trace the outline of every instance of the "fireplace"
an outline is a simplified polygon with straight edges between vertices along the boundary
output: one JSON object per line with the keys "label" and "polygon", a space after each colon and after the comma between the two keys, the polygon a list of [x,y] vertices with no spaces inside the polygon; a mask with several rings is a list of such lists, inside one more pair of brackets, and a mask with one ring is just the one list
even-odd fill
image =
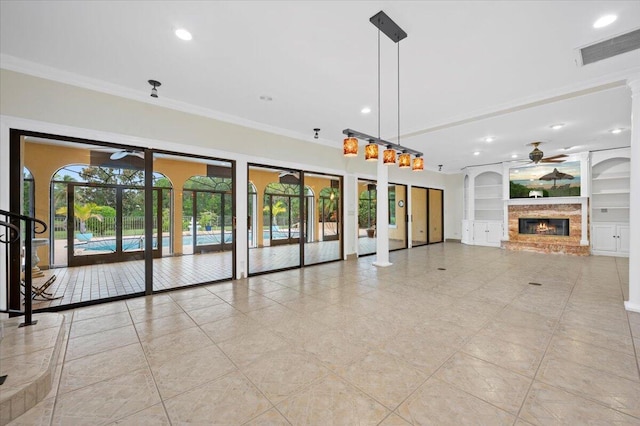
{"label": "fireplace", "polygon": [[547,218],[519,218],[518,225],[519,234],[523,234],[563,236],[569,236],[569,219]]}
{"label": "fireplace", "polygon": [[506,238],[502,242],[502,247],[507,249],[520,251],[524,250],[542,253],[559,253],[579,255],[589,255],[588,202],[588,197],[544,197],[546,198],[512,199],[506,201],[508,222]]}

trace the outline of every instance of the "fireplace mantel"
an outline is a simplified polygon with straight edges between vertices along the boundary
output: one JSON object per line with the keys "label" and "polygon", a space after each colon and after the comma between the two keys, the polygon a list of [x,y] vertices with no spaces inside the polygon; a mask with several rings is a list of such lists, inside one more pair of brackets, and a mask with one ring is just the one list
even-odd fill
{"label": "fireplace mantel", "polygon": [[581,204],[583,207],[588,205],[588,197],[541,197],[539,198],[516,198],[507,200],[506,203],[508,205],[533,205],[556,204]]}

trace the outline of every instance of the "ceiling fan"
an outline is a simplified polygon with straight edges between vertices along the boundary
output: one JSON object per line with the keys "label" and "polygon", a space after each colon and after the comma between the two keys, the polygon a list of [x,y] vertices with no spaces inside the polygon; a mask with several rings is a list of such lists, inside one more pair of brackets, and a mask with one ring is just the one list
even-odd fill
{"label": "ceiling fan", "polygon": [[115,152],[110,155],[110,159],[113,160],[119,160],[127,156],[133,156],[138,157],[142,159],[144,159],[144,153],[140,151],[130,150],[121,150]]}
{"label": "ceiling fan", "polygon": [[544,153],[537,147],[543,142],[533,142],[527,145],[534,145],[534,149],[529,154],[529,158],[534,164],[543,163],[561,163],[565,161],[560,159],[568,156],[565,154],[561,154],[553,156],[548,157],[544,157]]}

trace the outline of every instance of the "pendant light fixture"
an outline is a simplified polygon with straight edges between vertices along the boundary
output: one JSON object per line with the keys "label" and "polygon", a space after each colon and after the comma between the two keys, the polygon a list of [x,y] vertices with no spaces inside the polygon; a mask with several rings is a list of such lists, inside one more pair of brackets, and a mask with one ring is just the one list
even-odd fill
{"label": "pendant light fixture", "polygon": [[[343,134],[347,135],[343,143],[343,152],[345,157],[352,157],[357,155],[358,151],[358,139],[366,140],[369,142],[365,147],[365,161],[374,161],[378,160],[379,154],[379,144],[385,147],[382,160],[385,165],[396,164],[396,155],[399,151],[399,167],[405,169],[411,168],[415,171],[420,171],[424,170],[424,166],[423,153],[400,145],[400,63],[399,42],[407,37],[407,33],[402,29],[382,11],[378,13],[370,18],[370,22],[378,29],[378,135],[375,137],[350,129],[343,130]],[[380,103],[380,35],[381,31],[395,43],[398,44],[398,57],[397,61],[398,73],[398,115],[397,144],[381,139],[380,134]],[[411,159],[412,155],[415,156],[412,167]]]}
{"label": "pendant light fixture", "polygon": [[394,165],[396,162],[396,153],[395,148],[394,150],[392,146],[387,146],[387,149],[384,150],[383,155],[383,163],[388,166],[390,165]]}
{"label": "pendant light fixture", "polygon": [[378,159],[378,145],[372,140],[370,140],[368,144],[365,147],[365,160],[368,161],[377,161]]}
{"label": "pendant light fixture", "polygon": [[413,161],[412,171],[423,171],[424,169],[424,161],[422,157],[420,156],[416,156]]}
{"label": "pendant light fixture", "polygon": [[354,137],[351,135],[347,135],[348,137],[344,139],[343,144],[343,152],[345,157],[353,157],[357,156],[358,152],[358,139]]}
{"label": "pendant light fixture", "polygon": [[408,153],[403,151],[403,153],[399,155],[399,160],[398,162],[399,168],[406,169],[410,168],[411,166],[411,155]]}

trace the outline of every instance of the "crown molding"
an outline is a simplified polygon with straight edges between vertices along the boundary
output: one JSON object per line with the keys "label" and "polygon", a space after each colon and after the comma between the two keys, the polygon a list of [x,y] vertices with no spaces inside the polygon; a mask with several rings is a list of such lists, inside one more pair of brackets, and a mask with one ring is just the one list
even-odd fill
{"label": "crown molding", "polygon": [[97,79],[26,60],[8,54],[0,54],[0,68],[77,87],[166,108],[212,119],[302,141],[315,143],[336,148],[336,142],[321,138],[315,139],[313,136],[251,120],[198,106],[185,102],[167,98],[163,96],[159,98],[151,98],[148,91],[136,90]]}

